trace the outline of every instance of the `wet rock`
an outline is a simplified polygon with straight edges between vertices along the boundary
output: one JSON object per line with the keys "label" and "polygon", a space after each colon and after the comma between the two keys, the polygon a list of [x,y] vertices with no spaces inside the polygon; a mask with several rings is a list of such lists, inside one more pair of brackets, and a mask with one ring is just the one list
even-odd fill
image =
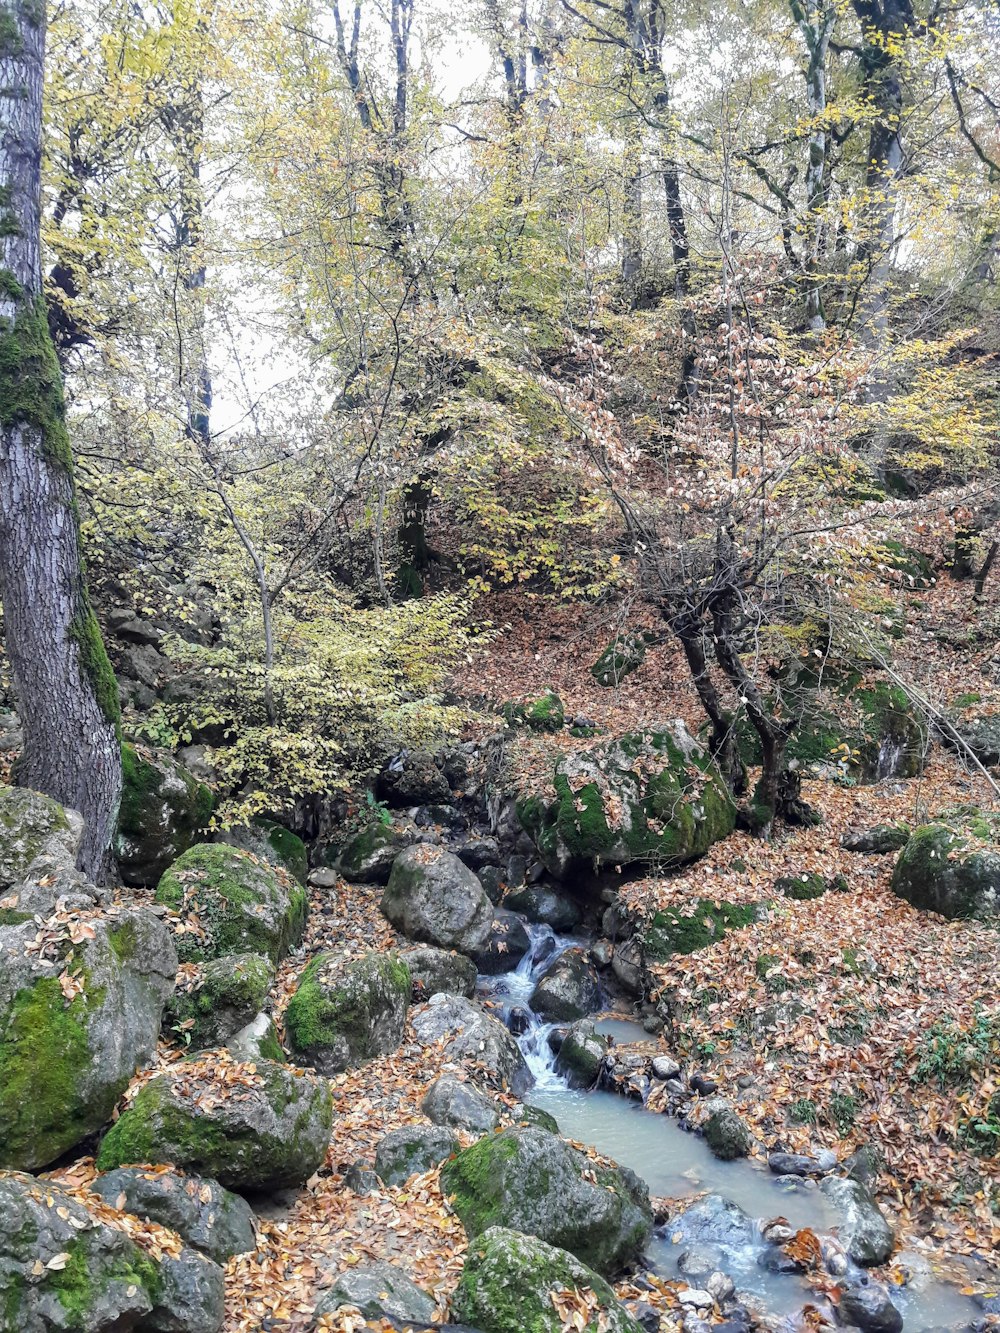
{"label": "wet rock", "polygon": [[610,1042],[607,1037],[596,1033],[593,1021],[581,1020],[571,1026],[560,1043],[556,1064],[557,1071],[566,1077],[571,1087],[590,1088],[596,1084],[605,1057],[610,1047]]}
{"label": "wet rock", "polygon": [[902,1314],[892,1303],[888,1290],[881,1284],[867,1280],[864,1284],[852,1284],[842,1290],[838,1307],[838,1316],[841,1324],[861,1330],[865,1333],[902,1333],[904,1323]]}
{"label": "wet rock", "polygon": [[712,1246],[704,1245],[692,1245],[681,1253],[677,1259],[678,1272],[683,1276],[692,1279],[696,1284],[700,1281],[705,1281],[717,1270],[722,1259],[721,1251]]}
{"label": "wet rock", "polygon": [[496,1128],[500,1117],[492,1099],[471,1084],[460,1080],[454,1074],[444,1073],[433,1083],[423,1099],[421,1109],[426,1117],[436,1125],[465,1129],[479,1133],[486,1133]]}
{"label": "wet rock", "polygon": [[413,1001],[418,1002],[438,993],[452,993],[471,999],[475,993],[477,978],[476,965],[467,955],[427,945],[400,950],[399,960],[406,965],[411,975]]}
{"label": "wet rock", "polygon": [[874,1267],[886,1262],[892,1252],[895,1233],[867,1188],[858,1181],[850,1178],[827,1177],[819,1187],[840,1215],[839,1238],[851,1259],[861,1267]]}
{"label": "wet rock", "polygon": [[718,1195],[709,1195],[694,1204],[683,1213],[671,1220],[671,1232],[680,1234],[682,1240],[687,1242],[689,1246],[708,1245],[728,1251],[745,1247],[755,1242],[757,1233],[752,1219],[736,1204]]}
{"label": "wet rock", "polygon": [[387,1134],[377,1144],[375,1156],[375,1172],[387,1186],[402,1184],[414,1174],[422,1174],[444,1161],[458,1151],[459,1145],[455,1134],[448,1129],[437,1125],[408,1125]]}
{"label": "wet rock", "polygon": [[476,1236],[497,1222],[559,1245],[603,1274],[615,1273],[641,1252],[653,1226],[647,1187],[628,1169],[597,1163],[560,1138],[541,1129],[519,1126],[485,1137],[447,1164],[442,1173],[442,1187],[470,1236]]}
{"label": "wet rock", "polygon": [[705,1141],[714,1155],[721,1160],[727,1161],[748,1156],[752,1145],[750,1130],[729,1102],[722,1098],[711,1098],[701,1109],[700,1124]]}
{"label": "wet rock", "polygon": [[451,1316],[485,1333],[560,1333],[565,1326],[553,1300],[554,1292],[587,1292],[590,1305],[597,1304],[597,1317],[588,1327],[599,1327],[610,1333],[639,1333],[643,1327],[625,1310],[603,1278],[568,1252],[532,1236],[494,1225],[472,1241],[451,1306]]}
{"label": "wet rock", "polygon": [[658,1056],[653,1059],[652,1070],[653,1076],[662,1081],[676,1077],[681,1072],[681,1065],[672,1056]]}
{"label": "wet rock", "polygon": [[396,956],[372,951],[357,959],[323,952],[306,967],[285,1012],[285,1027],[291,1050],[304,1063],[329,1076],[396,1050],[402,1039],[412,986],[409,970]]}
{"label": "wet rock", "polygon": [[507,1017],[507,1026],[512,1035],[519,1036],[527,1032],[531,1026],[531,1016],[528,1010],[520,1006],[515,1006],[510,1011]]}
{"label": "wet rock", "polygon": [[837,1158],[831,1153],[829,1158],[822,1159],[810,1157],[806,1155],[776,1151],[768,1154],[768,1166],[772,1173],[779,1176],[796,1176],[805,1177],[822,1174],[836,1167]]}
{"label": "wet rock", "polygon": [[383,1260],[363,1267],[345,1270],[318,1302],[313,1316],[318,1319],[346,1305],[356,1306],[369,1321],[386,1319],[404,1325],[431,1324],[437,1312],[436,1302],[429,1294],[414,1284],[402,1270]]}
{"label": "wet rock", "polygon": [[680,1289],[677,1293],[677,1299],[682,1307],[699,1311],[704,1310],[711,1311],[714,1305],[714,1300],[711,1294],[706,1290],[688,1287]]}
{"label": "wet rock", "polygon": [[660,1314],[650,1305],[644,1302],[639,1302],[634,1307],[634,1316],[645,1333],[659,1333],[662,1323]]}
{"label": "wet rock", "polygon": [[331,1093],[326,1080],[304,1075],[276,1062],[264,1061],[254,1065],[228,1065],[214,1057],[205,1057],[172,1068],[148,1081],[101,1142],[97,1163],[102,1172],[129,1163],[172,1164],[209,1176],[232,1190],[277,1189],[303,1184],[323,1163],[329,1143],[333,1117]]}
{"label": "wet rock", "polygon": [[478,879],[456,856],[439,847],[418,845],[406,849],[396,858],[380,905],[382,912],[397,929],[412,939],[468,953],[483,947],[490,936],[494,910]]}
{"label": "wet rock", "polygon": [[715,1270],[704,1284],[705,1290],[709,1292],[716,1304],[720,1306],[732,1297],[735,1291],[735,1285],[730,1277],[721,1270]]}
{"label": "wet rock", "polygon": [[882,1164],[881,1154],[875,1149],[867,1145],[863,1145],[846,1159],[843,1165],[847,1175],[870,1189],[877,1180]]}
{"label": "wet rock", "polygon": [[542,885],[532,885],[507,895],[505,906],[520,913],[530,921],[549,926],[558,933],[570,932],[578,926],[582,918],[580,907],[568,894]]}
{"label": "wet rock", "polygon": [[718,1090],[719,1085],[717,1081],[697,1070],[691,1076],[689,1080],[689,1086],[692,1091],[703,1097],[709,1097]]}
{"label": "wet rock", "polygon": [[518,964],[531,949],[531,941],[521,918],[513,912],[498,908],[494,914],[489,933],[483,945],[468,951],[479,972],[485,975],[494,976],[515,970]]}
{"label": "wet rock", "polygon": [[127,1166],[98,1175],[89,1188],[112,1207],[166,1227],[178,1233],[186,1243],[222,1265],[231,1257],[256,1249],[256,1239],[252,1209],[241,1197],[225,1189],[215,1181],[195,1175],[186,1175],[171,1169]]}
{"label": "wet rock", "polygon": [[446,802],[449,798],[450,790],[447,778],[431,754],[423,751],[408,752],[404,751],[390,762],[379,775],[376,786],[378,796],[392,807],[401,809],[423,804]]}
{"label": "wet rock", "polygon": [[539,979],[530,1001],[532,1009],[546,1021],[573,1021],[599,1010],[601,1006],[600,985],[595,971],[582,949],[570,949],[560,955]]}
{"label": "wet rock", "polygon": [[477,1067],[484,1066],[502,1084],[507,1084],[516,1095],[521,1096],[533,1085],[533,1079],[517,1043],[501,1022],[468,1000],[457,996],[440,994],[412,1011],[412,1024],[418,1040],[426,1046],[445,1037],[444,1058]]}
{"label": "wet rock", "polygon": [[758,1264],[768,1272],[777,1275],[785,1275],[797,1273],[804,1271],[804,1265],[799,1261],[780,1249],[768,1249],[758,1259]]}

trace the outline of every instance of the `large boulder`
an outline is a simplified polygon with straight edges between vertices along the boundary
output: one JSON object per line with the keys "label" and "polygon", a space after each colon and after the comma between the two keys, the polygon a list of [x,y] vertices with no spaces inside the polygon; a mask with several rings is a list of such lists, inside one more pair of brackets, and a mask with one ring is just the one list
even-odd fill
{"label": "large boulder", "polygon": [[213,1180],[194,1175],[186,1175],[167,1167],[130,1166],[118,1168],[98,1176],[89,1187],[111,1208],[154,1222],[175,1232],[189,1245],[222,1265],[235,1255],[249,1252],[257,1247],[253,1213],[248,1203]]}
{"label": "large boulder", "polygon": [[450,794],[448,779],[432,755],[424,751],[403,752],[390,762],[379,775],[377,783],[377,792],[380,798],[393,808],[405,808],[430,803],[446,802]]}
{"label": "large boulder", "polygon": [[822,1181],[820,1188],[840,1216],[839,1238],[852,1261],[863,1267],[874,1267],[884,1264],[892,1254],[895,1238],[893,1229],[879,1208],[877,1203],[867,1187],[857,1179],[830,1176]]}
{"label": "large boulder", "polygon": [[306,892],[286,870],[229,845],[204,843],[193,846],[171,865],[159,882],[155,900],[178,913],[175,936],[178,954],[182,962],[200,961],[225,955],[252,952],[267,956],[277,964],[302,937],[307,909]]}
{"label": "large boulder", "polygon": [[469,953],[481,948],[488,939],[492,925],[494,909],[477,877],[453,854],[437,846],[422,844],[405,849],[395,860],[381,904],[381,911],[393,926],[412,939]]}
{"label": "large boulder", "polygon": [[531,941],[522,919],[516,913],[498,908],[494,913],[493,920],[488,937],[482,946],[469,952],[480,974],[493,976],[514,971],[531,948]]}
{"label": "large boulder", "polygon": [[177,961],[168,931],[157,917],[144,911],[132,910],[102,917],[76,914],[50,920],[39,948],[34,923],[0,928],[0,1167],[35,1169],[46,1165],[106,1122],[131,1079],[155,1054],[164,1004],[173,987]]}
{"label": "large boulder", "polygon": [[992,921],[1000,920],[1000,847],[996,842],[997,822],[972,816],[959,821],[934,823],[917,828],[906,843],[895,864],[891,885],[893,892],[917,908],[933,911],[952,919],[974,919]]}
{"label": "large boulder", "polygon": [[411,1015],[415,1036],[423,1044],[441,1043],[446,1059],[474,1068],[483,1068],[494,1081],[521,1096],[533,1085],[533,1079],[521,1051],[512,1035],[500,1021],[462,997],[442,993],[435,995],[425,1004],[413,1010]]}
{"label": "large boulder", "polygon": [[457,1152],[459,1145],[454,1132],[449,1128],[433,1124],[427,1125],[414,1124],[401,1127],[385,1135],[378,1143],[375,1154],[375,1171],[387,1186],[401,1185],[413,1175],[427,1172]]}
{"label": "large boulder", "polygon": [[322,1296],[314,1311],[315,1319],[334,1313],[345,1304],[359,1309],[366,1319],[374,1322],[387,1320],[399,1326],[428,1325],[433,1322],[437,1311],[436,1301],[418,1286],[400,1269],[384,1261],[377,1261],[369,1265],[345,1270]]}
{"label": "large boulder", "polygon": [[591,1088],[596,1084],[605,1058],[611,1046],[610,1038],[597,1033],[593,1022],[583,1019],[573,1024],[565,1034],[560,1044],[556,1060],[556,1070],[565,1077],[573,1088]]}
{"label": "large boulder", "polygon": [[510,910],[518,912],[532,922],[547,925],[557,932],[573,931],[582,921],[582,912],[577,902],[566,893],[541,884],[532,884],[507,894],[503,905]]}
{"label": "large boulder", "polygon": [[116,1214],[95,1198],[92,1209],[52,1182],[17,1173],[0,1176],[0,1329],[7,1333],[121,1333],[133,1329],[181,1333],[214,1333],[222,1327],[224,1278],[221,1269],[203,1256],[180,1247],[155,1259],[117,1224]]}
{"label": "large boulder", "polygon": [[336,868],[342,878],[351,883],[386,884],[396,858],[403,849],[418,839],[417,829],[406,831],[378,820],[373,820],[351,837],[342,847],[336,862]]}
{"label": "large boulder", "polygon": [[678,721],[661,730],[631,734],[598,744],[589,750],[561,755],[556,761],[550,791],[523,795],[517,801],[517,814],[550,872],[561,879],[578,870],[642,862],[674,867],[701,855],[735,828],[736,809],[728,788],[712,758]]}
{"label": "large boulder", "polygon": [[399,958],[408,968],[411,974],[413,999],[417,1001],[426,999],[435,994],[445,992],[463,996],[470,999],[474,996],[477,983],[477,970],[474,961],[464,954],[427,945],[420,945],[400,951]]}
{"label": "large boulder", "polygon": [[407,966],[392,955],[370,952],[355,960],[331,953],[319,954],[306,968],[285,1012],[285,1028],[292,1052],[323,1074],[332,1074],[397,1049],[402,1039],[411,993],[411,978]]}
{"label": "large boulder", "polygon": [[540,977],[530,999],[530,1007],[547,1022],[571,1022],[601,1009],[601,992],[596,970],[583,949],[570,949],[561,954]]}
{"label": "large boulder", "polygon": [[172,862],[194,844],[207,826],[213,810],[214,798],[210,789],[172,759],[161,756],[144,757],[130,743],[122,746],[123,790],[113,848],[123,880],[130,885],[155,886]]}
{"label": "large boulder", "polygon": [[273,1061],[244,1065],[215,1054],[174,1068],[148,1081],[102,1141],[96,1164],[101,1172],[126,1164],[171,1164],[212,1177],[231,1190],[272,1189],[302,1185],[323,1163],[329,1143],[333,1116],[329,1083]]}
{"label": "large boulder", "polygon": [[259,954],[239,954],[209,960],[191,977],[186,988],[176,992],[167,1005],[166,1023],[193,1050],[222,1045],[254,1019],[263,1008],[274,980],[274,970],[269,959]]}
{"label": "large boulder", "polygon": [[485,1230],[469,1247],[463,1271],[451,1303],[452,1319],[488,1333],[560,1333],[569,1326],[583,1333],[640,1333],[641,1327],[625,1308],[603,1278],[568,1252],[517,1231],[497,1226]]}
{"label": "large boulder", "polygon": [[31,877],[33,866],[44,866],[47,871],[53,864],[66,869],[74,869],[83,830],[83,820],[77,812],[66,809],[48,797],[24,788],[0,787],[0,897],[5,897],[10,890]]}
{"label": "large boulder", "polygon": [[647,1186],[629,1170],[593,1160],[554,1134],[531,1126],[516,1126],[479,1140],[442,1169],[442,1187],[471,1238],[497,1225],[525,1232],[566,1250],[607,1277],[640,1255],[653,1226]]}
{"label": "large boulder", "polygon": [[421,1110],[432,1123],[440,1126],[464,1129],[478,1134],[488,1133],[497,1127],[500,1118],[495,1101],[472,1084],[459,1079],[456,1075],[446,1072],[439,1076],[426,1093],[421,1104]]}

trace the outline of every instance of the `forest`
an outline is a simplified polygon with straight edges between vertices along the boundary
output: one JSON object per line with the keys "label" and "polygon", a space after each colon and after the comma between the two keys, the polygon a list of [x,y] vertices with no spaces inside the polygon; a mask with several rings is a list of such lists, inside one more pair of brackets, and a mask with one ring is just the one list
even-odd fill
{"label": "forest", "polygon": [[0,1333],[706,1333],[987,1333],[1000,1316],[1000,0],[58,0],[0,0]]}

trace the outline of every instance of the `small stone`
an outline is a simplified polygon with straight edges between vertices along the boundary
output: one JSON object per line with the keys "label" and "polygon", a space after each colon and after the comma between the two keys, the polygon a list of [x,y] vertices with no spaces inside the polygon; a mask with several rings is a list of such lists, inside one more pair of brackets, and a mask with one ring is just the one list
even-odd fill
{"label": "small stone", "polygon": [[701,1096],[710,1096],[718,1090],[719,1086],[717,1081],[704,1074],[699,1071],[697,1071],[690,1076],[689,1085],[692,1091],[696,1092]]}
{"label": "small stone", "polygon": [[710,1275],[705,1284],[705,1289],[713,1298],[716,1303],[720,1305],[735,1293],[735,1285],[730,1277],[720,1270],[716,1270]]}
{"label": "small stone", "polygon": [[590,947],[590,957],[597,967],[604,968],[610,967],[613,955],[613,947],[609,941],[603,939],[599,939]]}
{"label": "small stone", "polygon": [[644,1302],[640,1302],[634,1308],[634,1316],[642,1328],[648,1333],[659,1333],[661,1326],[661,1316],[652,1306]]}
{"label": "small stone", "polygon": [[308,877],[308,883],[314,887],[325,888],[332,888],[337,885],[339,877],[336,871],[330,868],[325,867],[321,867],[311,871]]}
{"label": "small stone", "polygon": [[762,1230],[762,1234],[765,1240],[774,1245],[783,1245],[794,1238],[794,1230],[781,1222],[775,1221],[765,1224]]}
{"label": "small stone", "polygon": [[901,1333],[904,1325],[902,1314],[892,1303],[887,1288],[877,1282],[863,1281],[842,1291],[838,1311],[841,1322],[859,1329],[864,1333]]}
{"label": "small stone", "polygon": [[711,1294],[706,1290],[691,1288],[685,1288],[678,1292],[678,1299],[681,1305],[686,1308],[698,1310],[703,1309],[711,1309],[715,1303]]}
{"label": "small stone", "polygon": [[365,1167],[359,1163],[351,1163],[344,1173],[344,1182],[356,1196],[367,1196],[377,1191],[380,1187],[379,1179],[374,1170]]}
{"label": "small stone", "polygon": [[656,1056],[652,1062],[652,1072],[654,1077],[662,1081],[676,1078],[681,1069],[680,1063],[670,1056]]}

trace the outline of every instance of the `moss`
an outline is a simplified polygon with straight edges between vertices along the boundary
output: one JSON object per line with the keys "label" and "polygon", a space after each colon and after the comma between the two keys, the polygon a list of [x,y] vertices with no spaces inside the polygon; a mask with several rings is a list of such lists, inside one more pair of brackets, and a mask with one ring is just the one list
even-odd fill
{"label": "moss", "polygon": [[0,296],[9,301],[20,301],[24,296],[24,289],[10,270],[0,266]]}
{"label": "moss", "polygon": [[95,1302],[113,1285],[134,1286],[145,1290],[154,1305],[162,1286],[158,1265],[136,1246],[129,1244],[128,1252],[92,1267],[86,1242],[82,1238],[71,1244],[65,1268],[53,1270],[47,1280],[47,1286],[56,1296],[65,1313],[65,1323],[59,1325],[69,1330],[89,1330],[93,1325]]}
{"label": "moss", "polygon": [[753,906],[739,905],[702,898],[694,901],[688,915],[673,907],[658,911],[642,935],[643,948],[647,958],[653,961],[663,961],[676,954],[691,954],[714,943],[730,930],[742,928],[756,921],[757,909]]}
{"label": "moss", "polygon": [[272,1025],[259,1044],[260,1055],[264,1059],[282,1063],[285,1059],[285,1054],[278,1041]]}
{"label": "moss", "polygon": [[[454,1210],[470,1235],[477,1235],[491,1227],[503,1224],[503,1198],[500,1166],[503,1161],[517,1158],[519,1150],[516,1138],[505,1133],[494,1136],[486,1135],[446,1164],[441,1173],[442,1192],[451,1198]],[[532,1186],[537,1192],[542,1184],[536,1180]]]}
{"label": "moss", "polygon": [[89,679],[99,706],[106,719],[115,726],[116,734],[120,736],[121,714],[120,699],[117,681],[105,648],[98,623],[92,609],[87,605],[81,613],[70,625],[69,635],[77,645],[83,670]]}
{"label": "moss", "polygon": [[8,57],[17,55],[23,49],[23,42],[14,13],[10,8],[3,6],[0,10],[0,55]]}
{"label": "moss", "polygon": [[305,844],[298,836],[279,824],[263,820],[259,823],[272,850],[280,862],[300,884],[305,884],[308,871],[308,856]]}
{"label": "moss", "polygon": [[775,882],[774,889],[788,898],[799,901],[810,901],[823,896],[827,891],[828,886],[826,880],[817,872],[804,872],[798,875],[780,877]]}
{"label": "moss", "polygon": [[225,1157],[228,1138],[219,1125],[207,1117],[195,1117],[176,1104],[169,1095],[169,1082],[166,1076],[159,1076],[144,1086],[129,1108],[121,1115],[102,1140],[97,1159],[98,1169],[104,1171],[123,1165],[159,1164],[166,1145],[176,1144],[183,1149],[176,1154],[178,1165],[198,1165],[203,1168]]}
{"label": "moss", "polygon": [[526,706],[523,711],[523,722],[532,729],[553,732],[561,731],[565,724],[565,711],[561,698],[554,692],[550,690]]}
{"label": "moss", "polygon": [[372,953],[343,967],[341,985],[332,988],[322,980],[323,972],[336,958],[328,953],[317,956],[306,968],[285,1013],[285,1027],[293,1049],[305,1053],[314,1053],[346,1043],[351,1059],[363,1060],[379,1053],[372,1046],[373,1000],[377,1003],[379,995],[387,991],[397,993],[405,1007],[413,987],[409,967],[397,959]]}
{"label": "moss", "polygon": [[78,1140],[109,1113],[128,1080],[108,1090],[105,1106],[96,1108],[81,1095],[92,1057],[86,1027],[89,1008],[100,996],[84,993],[67,1005],[56,977],[40,979],[13,997],[0,1047],[0,1165],[29,1160],[36,1162],[50,1161]]}
{"label": "moss", "polygon": [[16,926],[30,919],[30,914],[24,913],[11,908],[0,909],[0,927],[11,926]]}

